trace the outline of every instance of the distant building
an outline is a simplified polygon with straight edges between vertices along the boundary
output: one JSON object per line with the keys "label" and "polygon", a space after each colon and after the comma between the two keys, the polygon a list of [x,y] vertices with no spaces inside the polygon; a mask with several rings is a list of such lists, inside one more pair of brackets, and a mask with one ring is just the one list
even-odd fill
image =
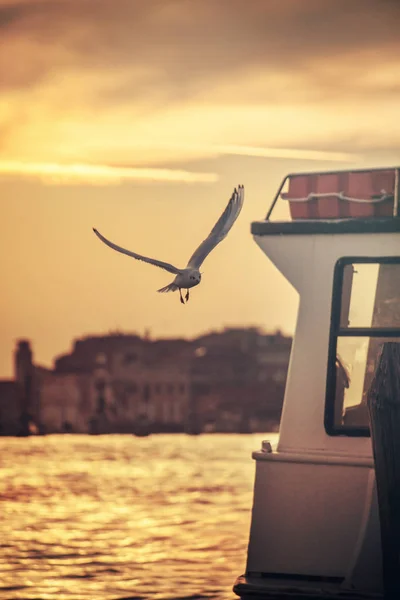
{"label": "distant building", "polygon": [[17,435],[24,436],[37,431],[40,411],[38,378],[32,360],[32,353],[29,341],[25,340],[19,340],[14,355],[14,379],[0,382],[0,435]]}
{"label": "distant building", "polygon": [[153,432],[184,431],[187,416],[188,398],[190,386],[187,369],[173,353],[162,353],[157,345],[149,351],[149,345],[145,344],[134,351],[118,351],[113,358],[113,367],[112,371],[113,387],[120,417],[119,428],[134,428],[137,421],[141,422],[145,420]]}
{"label": "distant building", "polygon": [[21,413],[19,403],[18,384],[13,380],[0,380],[0,435],[11,435],[15,436],[19,434],[21,430]]}
{"label": "distant building", "polygon": [[229,328],[219,332],[212,332],[192,340],[175,339],[151,340],[148,335],[143,338],[137,335],[117,333],[101,336],[89,336],[75,341],[71,353],[56,357],[53,370],[35,366],[29,342],[21,339],[15,353],[15,380],[0,382],[0,434],[25,435],[35,432],[60,433],[121,433],[178,432],[199,433],[203,431],[245,432],[270,430],[279,423],[292,339],[279,333],[266,334],[255,328]]}
{"label": "distant building", "polygon": [[196,340],[198,345],[194,352],[191,363],[192,397],[192,405],[193,419],[201,430],[216,431],[239,431],[243,432],[271,430],[279,424],[291,346],[291,337],[283,336],[279,331],[275,334],[265,334],[257,328],[228,328],[220,333],[215,332],[202,336]]}
{"label": "distant building", "polygon": [[121,433],[134,432],[144,424],[153,432],[172,431],[183,431],[186,418],[189,389],[187,371],[179,362],[178,358],[191,344],[185,340],[163,340],[151,341],[147,335],[144,339],[134,335],[116,333],[105,336],[92,336],[75,341],[72,353],[55,359],[55,374],[81,374],[91,372],[100,352],[103,357],[106,368],[108,393],[113,397],[113,411],[107,423],[108,430]]}
{"label": "distant building", "polygon": [[52,371],[45,373],[41,376],[40,392],[41,410],[41,424],[45,432],[54,433],[106,433],[110,431],[115,420],[114,411],[114,402],[112,390],[108,377],[99,372],[99,366],[95,364],[92,370],[67,373],[59,373]]}

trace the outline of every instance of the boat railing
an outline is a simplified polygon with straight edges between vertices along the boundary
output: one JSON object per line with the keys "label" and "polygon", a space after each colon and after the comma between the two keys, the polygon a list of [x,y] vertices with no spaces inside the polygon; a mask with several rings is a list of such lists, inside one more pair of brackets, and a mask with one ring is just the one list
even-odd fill
{"label": "boat railing", "polygon": [[265,218],[269,222],[279,200],[287,201],[289,209],[289,221],[303,220],[396,217],[400,216],[400,167],[381,167],[349,170],[299,172],[286,175],[280,185]]}

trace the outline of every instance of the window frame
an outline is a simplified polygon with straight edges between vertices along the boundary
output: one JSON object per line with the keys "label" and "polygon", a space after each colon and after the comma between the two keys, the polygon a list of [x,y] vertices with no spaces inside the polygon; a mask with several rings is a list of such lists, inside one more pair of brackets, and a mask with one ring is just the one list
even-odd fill
{"label": "window frame", "polygon": [[336,362],[338,338],[343,337],[400,337],[400,327],[340,327],[344,267],[350,264],[400,264],[400,256],[367,257],[363,256],[346,256],[337,260],[334,268],[333,281],[331,311],[326,386],[324,420],[325,431],[329,436],[370,437],[370,428],[365,426],[355,427],[349,426],[345,428],[335,425],[334,419],[335,413],[336,378]]}

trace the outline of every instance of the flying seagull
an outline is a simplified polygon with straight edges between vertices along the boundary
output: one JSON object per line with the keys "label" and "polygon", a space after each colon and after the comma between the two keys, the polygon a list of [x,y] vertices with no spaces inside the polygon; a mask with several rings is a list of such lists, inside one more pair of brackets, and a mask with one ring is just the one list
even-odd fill
{"label": "flying seagull", "polygon": [[242,208],[244,197],[244,189],[243,185],[239,185],[237,189],[235,188],[227,205],[224,211],[214,226],[208,237],[200,244],[189,260],[185,268],[178,268],[171,264],[141,255],[123,248],[110,241],[101,234],[97,229],[93,228],[94,232],[100,240],[113,249],[134,258],[159,267],[175,275],[175,279],[168,285],[158,290],[158,292],[167,292],[179,290],[180,298],[180,303],[185,304],[184,300],[182,296],[182,289],[187,289],[185,297],[187,303],[189,299],[189,289],[199,284],[201,280],[201,274],[199,270],[203,262],[209,254],[226,236],[236,220]]}

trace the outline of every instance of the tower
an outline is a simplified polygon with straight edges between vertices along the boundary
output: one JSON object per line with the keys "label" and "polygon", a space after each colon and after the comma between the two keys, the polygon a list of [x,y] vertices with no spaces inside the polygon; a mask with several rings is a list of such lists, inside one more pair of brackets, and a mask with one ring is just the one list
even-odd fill
{"label": "tower", "polygon": [[29,424],[33,418],[33,414],[36,413],[35,398],[34,373],[34,368],[32,360],[32,352],[29,340],[19,340],[14,355],[14,376],[18,391],[18,395],[20,419],[20,423],[21,427],[20,432],[21,435],[29,435]]}

